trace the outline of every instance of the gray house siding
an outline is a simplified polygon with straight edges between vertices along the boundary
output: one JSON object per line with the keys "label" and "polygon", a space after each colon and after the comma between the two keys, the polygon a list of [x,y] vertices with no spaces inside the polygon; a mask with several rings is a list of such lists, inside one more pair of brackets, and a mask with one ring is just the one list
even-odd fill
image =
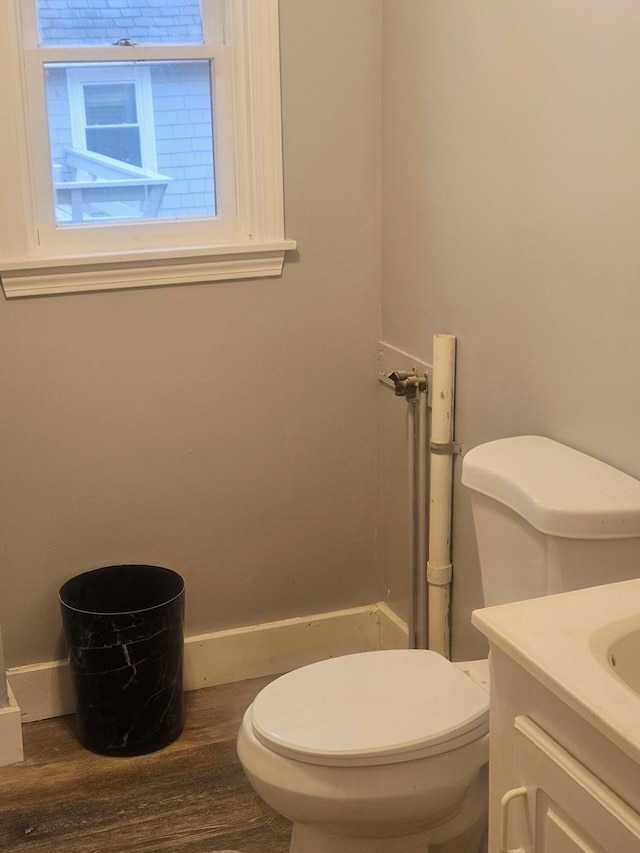
{"label": "gray house siding", "polygon": [[161,216],[189,216],[211,215],[215,213],[213,205],[214,189],[210,88],[209,63],[187,63],[159,65],[151,69],[158,171],[173,178],[167,190],[161,210]]}

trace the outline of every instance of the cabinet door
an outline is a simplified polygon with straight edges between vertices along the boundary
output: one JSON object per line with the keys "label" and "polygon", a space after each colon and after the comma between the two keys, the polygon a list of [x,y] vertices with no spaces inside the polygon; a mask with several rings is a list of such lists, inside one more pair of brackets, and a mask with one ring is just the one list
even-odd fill
{"label": "cabinet door", "polygon": [[[620,798],[527,717],[522,716],[515,719],[517,776],[522,786],[504,797],[502,843],[504,853],[510,851],[524,853],[640,853],[640,816],[625,803]],[[525,820],[517,823],[510,834],[507,820],[509,811],[520,794],[525,802]]]}

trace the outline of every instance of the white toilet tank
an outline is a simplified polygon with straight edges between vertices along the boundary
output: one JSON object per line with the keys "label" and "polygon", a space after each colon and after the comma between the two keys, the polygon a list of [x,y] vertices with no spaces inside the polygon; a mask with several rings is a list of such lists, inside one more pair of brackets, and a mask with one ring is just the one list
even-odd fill
{"label": "white toilet tank", "polygon": [[463,458],[462,483],[471,490],[473,515],[480,560],[485,607],[492,605],[640,577],[640,481],[600,461],[552,440],[538,436],[520,436],[493,441],[473,448]]}

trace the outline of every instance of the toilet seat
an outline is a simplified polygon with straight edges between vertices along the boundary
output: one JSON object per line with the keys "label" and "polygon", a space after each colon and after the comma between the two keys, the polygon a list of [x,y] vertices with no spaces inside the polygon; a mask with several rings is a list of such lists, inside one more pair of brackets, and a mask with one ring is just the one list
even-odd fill
{"label": "toilet seat", "polygon": [[455,749],[481,737],[488,732],[489,697],[485,691],[451,663],[435,652],[423,650],[389,650],[354,654],[323,661],[300,668],[277,679],[260,692],[250,708],[250,720],[255,737],[266,747],[283,756],[311,764],[354,766],[387,764],[418,759]]}

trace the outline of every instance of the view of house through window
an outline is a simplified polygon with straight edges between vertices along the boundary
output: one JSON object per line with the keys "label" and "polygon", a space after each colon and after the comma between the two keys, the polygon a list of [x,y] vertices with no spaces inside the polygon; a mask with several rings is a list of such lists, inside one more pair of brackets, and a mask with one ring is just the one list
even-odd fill
{"label": "view of house through window", "polygon": [[[74,0],[37,0],[39,45],[64,48],[62,61],[45,62],[44,68],[49,137],[55,201],[55,220],[58,225],[134,219],[175,219],[216,216],[212,63],[209,59],[140,59],[105,61],[105,48],[117,47],[134,53],[136,47],[183,44],[188,58],[188,46],[203,42],[199,0],[155,0],[151,8],[145,0],[93,0],[80,10]],[[74,60],[74,47],[95,47],[101,56],[94,61]]]}
{"label": "view of house through window", "polygon": [[140,139],[140,128],[137,115],[135,83],[113,83],[106,82],[83,85],[83,93],[85,124],[85,143],[88,150],[123,161],[130,164],[142,167]]}

